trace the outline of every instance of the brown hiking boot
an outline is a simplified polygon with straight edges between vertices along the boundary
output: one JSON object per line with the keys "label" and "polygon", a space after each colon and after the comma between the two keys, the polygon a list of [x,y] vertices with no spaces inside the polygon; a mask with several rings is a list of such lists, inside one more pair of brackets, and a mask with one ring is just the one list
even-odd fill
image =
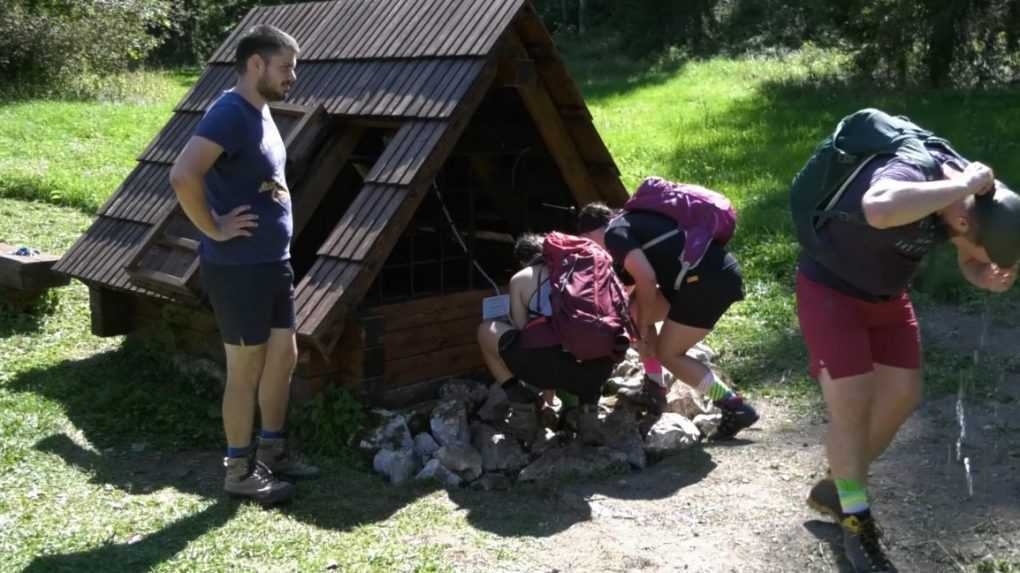
{"label": "brown hiking boot", "polygon": [[319,468],[304,461],[302,457],[288,448],[286,439],[275,439],[259,438],[256,459],[262,463],[275,475],[295,479],[313,479],[318,477],[320,473]]}
{"label": "brown hiking boot", "polygon": [[818,481],[812,488],[806,500],[807,505],[816,511],[839,522],[842,509],[840,503],[837,489],[834,480],[828,477]]}
{"label": "brown hiking boot", "polygon": [[225,458],[224,463],[226,474],[224,482],[224,491],[233,497],[250,499],[264,506],[269,506],[289,501],[294,495],[294,485],[287,482],[279,481],[265,465],[249,456],[238,458]]}
{"label": "brown hiking boot", "polygon": [[650,412],[656,414],[662,414],[665,410],[667,406],[667,389],[646,375],[643,379],[641,388],[635,388],[625,387],[617,391],[617,395]]}

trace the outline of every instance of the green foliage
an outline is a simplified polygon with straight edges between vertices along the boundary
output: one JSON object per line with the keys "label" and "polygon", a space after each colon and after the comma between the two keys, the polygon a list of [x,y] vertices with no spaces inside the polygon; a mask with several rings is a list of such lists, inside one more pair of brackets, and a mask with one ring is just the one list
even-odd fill
{"label": "green foliage", "polygon": [[163,0],[125,0],[97,2],[90,0],[6,0],[0,10],[0,73],[5,79],[3,90],[9,96],[48,94],[77,97],[92,97],[106,76],[126,71],[143,60],[159,42],[154,32],[167,23],[167,3]]}
{"label": "green foliage", "polygon": [[260,5],[274,5],[282,3],[277,0],[180,0],[172,3],[168,18],[169,24],[161,38],[162,44],[153,55],[153,59],[161,63],[178,65],[182,64],[191,65],[203,63],[226,38],[250,9]]}
{"label": "green foliage", "polygon": [[366,413],[363,405],[350,390],[331,383],[319,394],[305,403],[293,407],[289,424],[290,430],[299,440],[305,450],[324,455],[336,457],[346,457],[351,451],[351,446],[355,437],[362,429],[366,420]]}

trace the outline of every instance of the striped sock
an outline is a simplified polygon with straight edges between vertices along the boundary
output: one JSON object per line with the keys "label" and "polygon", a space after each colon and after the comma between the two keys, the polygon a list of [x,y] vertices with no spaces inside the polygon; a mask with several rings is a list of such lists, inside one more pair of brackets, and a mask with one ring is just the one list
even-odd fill
{"label": "striped sock", "polygon": [[704,396],[708,396],[711,401],[715,402],[728,399],[734,395],[733,391],[718,379],[713,372],[710,370],[698,385],[696,390]]}
{"label": "striped sock", "polygon": [[866,488],[858,481],[854,480],[850,480],[836,479],[835,482],[841,507],[844,514],[859,514],[869,510],[869,502]]}
{"label": "striped sock", "polygon": [[654,358],[642,359],[645,376],[653,381],[660,386],[664,386],[663,369],[661,362]]}

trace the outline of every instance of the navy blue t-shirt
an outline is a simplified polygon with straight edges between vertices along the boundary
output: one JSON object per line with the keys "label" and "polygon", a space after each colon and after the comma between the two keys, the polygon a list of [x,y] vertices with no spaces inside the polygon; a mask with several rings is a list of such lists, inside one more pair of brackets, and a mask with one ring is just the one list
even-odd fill
{"label": "navy blue t-shirt", "polygon": [[293,227],[290,196],[285,176],[286,148],[268,108],[259,111],[238,93],[228,90],[213,104],[199,123],[194,133],[221,146],[224,151],[204,178],[206,199],[211,209],[221,216],[241,205],[250,205],[252,213],[258,215],[257,226],[250,237],[238,237],[220,243],[202,235],[200,254],[203,259],[214,264],[230,265],[253,264],[289,260]]}

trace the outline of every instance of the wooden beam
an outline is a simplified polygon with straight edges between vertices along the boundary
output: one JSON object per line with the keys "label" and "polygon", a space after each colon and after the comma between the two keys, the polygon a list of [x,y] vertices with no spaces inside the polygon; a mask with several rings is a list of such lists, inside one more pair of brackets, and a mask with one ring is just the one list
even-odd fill
{"label": "wooden beam", "polygon": [[314,214],[316,209],[329,191],[356,147],[364,132],[364,128],[357,125],[348,125],[339,136],[330,142],[314,161],[309,162],[309,174],[304,177],[296,189],[292,211],[293,221],[293,235],[295,242]]}
{"label": "wooden beam", "polygon": [[127,334],[135,330],[134,310],[134,297],[128,294],[115,291],[92,285],[89,285],[89,296],[91,323],[91,332],[95,335],[101,337],[117,336]]}
{"label": "wooden beam", "polygon": [[518,88],[537,84],[538,78],[534,60],[526,58],[512,57],[501,58],[497,74],[496,85],[500,87],[514,87]]}
{"label": "wooden beam", "polygon": [[[538,82],[532,86],[522,86],[517,89],[541,136],[578,204],[582,205],[602,200],[602,196],[591,177],[586,165],[569,133],[558,108],[546,89],[543,82]],[[515,34],[510,34],[510,44],[519,46],[522,51],[523,46]]]}

